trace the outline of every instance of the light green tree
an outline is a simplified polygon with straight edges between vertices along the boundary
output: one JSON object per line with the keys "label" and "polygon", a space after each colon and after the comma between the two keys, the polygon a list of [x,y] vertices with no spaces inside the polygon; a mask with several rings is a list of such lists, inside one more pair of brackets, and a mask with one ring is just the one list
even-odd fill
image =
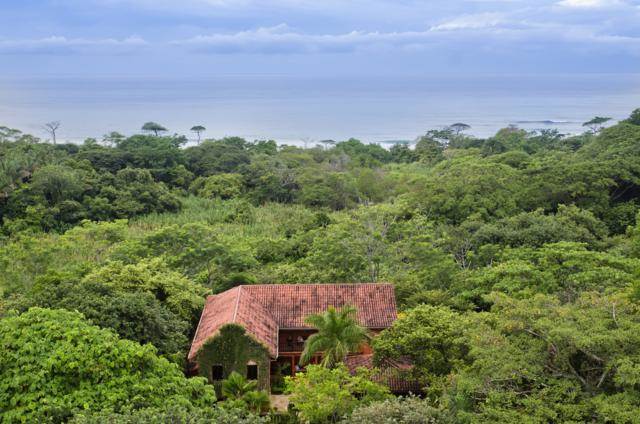
{"label": "light green tree", "polygon": [[294,377],[286,377],[286,392],[291,394],[290,401],[298,412],[298,416],[304,423],[317,424],[336,423],[349,414],[357,407],[386,399],[390,397],[388,388],[372,381],[370,373],[362,368],[357,371],[356,375],[351,375],[345,365],[341,364],[335,368],[329,369],[321,366],[309,365],[304,373],[299,373]]}
{"label": "light green tree", "polygon": [[78,312],[33,308],[19,316],[6,317],[0,320],[0,405],[3,422],[66,422],[80,411],[109,411],[120,412],[171,405],[181,405],[189,408],[210,406],[215,400],[215,393],[203,378],[185,378],[179,367],[157,356],[154,347],[120,339],[111,331],[88,324]]}

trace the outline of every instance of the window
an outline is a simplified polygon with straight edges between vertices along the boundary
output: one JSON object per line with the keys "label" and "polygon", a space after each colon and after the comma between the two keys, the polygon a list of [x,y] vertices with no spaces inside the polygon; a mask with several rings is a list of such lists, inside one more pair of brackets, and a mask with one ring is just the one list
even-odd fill
{"label": "window", "polygon": [[213,365],[212,368],[212,380],[215,381],[223,380],[223,366],[221,365]]}
{"label": "window", "polygon": [[250,380],[257,380],[258,378],[258,365],[254,365],[251,364],[247,365],[247,379]]}

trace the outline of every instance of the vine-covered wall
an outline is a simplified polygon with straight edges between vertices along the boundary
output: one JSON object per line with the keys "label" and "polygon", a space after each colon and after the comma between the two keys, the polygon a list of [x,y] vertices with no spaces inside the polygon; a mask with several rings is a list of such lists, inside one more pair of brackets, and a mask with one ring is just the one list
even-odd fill
{"label": "vine-covered wall", "polygon": [[247,373],[247,364],[251,361],[258,365],[258,387],[265,390],[269,390],[270,380],[270,358],[267,348],[248,334],[242,326],[235,324],[228,324],[220,328],[219,333],[204,344],[197,356],[200,375],[205,377],[216,387],[216,391],[220,396],[221,381],[212,381],[212,365],[223,365],[223,378],[226,379],[234,370],[246,377]]}

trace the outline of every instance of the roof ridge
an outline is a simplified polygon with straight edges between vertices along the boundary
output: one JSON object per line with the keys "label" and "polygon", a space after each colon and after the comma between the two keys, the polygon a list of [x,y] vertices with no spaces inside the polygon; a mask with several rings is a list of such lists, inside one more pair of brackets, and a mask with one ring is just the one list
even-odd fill
{"label": "roof ridge", "polygon": [[236,287],[264,287],[287,286],[307,286],[305,287],[314,286],[324,286],[328,287],[345,286],[368,286],[366,285],[376,286],[393,285],[393,283],[385,282],[379,282],[375,283],[369,282],[365,282],[361,283],[270,283],[250,284],[240,285]]}
{"label": "roof ridge", "polygon": [[237,314],[239,306],[240,299],[242,291],[242,285],[238,286],[238,292],[236,296],[236,303],[234,308],[234,312],[231,323],[232,322],[236,323]]}

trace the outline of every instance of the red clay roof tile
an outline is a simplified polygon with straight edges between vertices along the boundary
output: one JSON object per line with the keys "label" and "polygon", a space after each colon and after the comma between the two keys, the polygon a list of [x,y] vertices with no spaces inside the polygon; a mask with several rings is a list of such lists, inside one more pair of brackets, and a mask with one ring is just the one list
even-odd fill
{"label": "red clay roof tile", "polygon": [[216,334],[220,327],[226,324],[235,323],[243,325],[248,332],[267,347],[272,357],[277,357],[277,339],[279,329],[309,328],[303,321],[310,314],[323,312],[330,306],[339,308],[349,304],[357,308],[357,317],[362,326],[373,329],[388,328],[397,317],[393,285],[387,284],[369,284],[313,284],[253,285],[239,286],[217,295],[208,296],[188,357],[191,361],[205,341]]}

